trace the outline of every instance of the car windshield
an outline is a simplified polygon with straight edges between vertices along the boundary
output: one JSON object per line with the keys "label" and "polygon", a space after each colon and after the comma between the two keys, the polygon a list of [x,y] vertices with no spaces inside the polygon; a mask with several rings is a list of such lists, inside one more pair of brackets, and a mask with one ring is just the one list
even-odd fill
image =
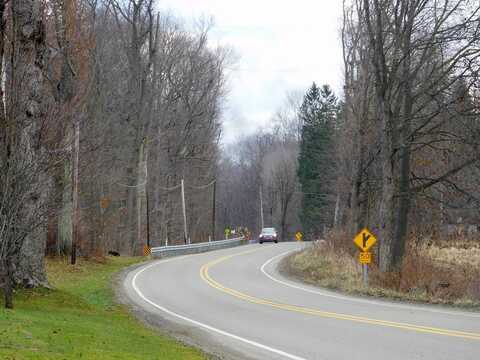
{"label": "car windshield", "polygon": [[265,234],[275,234],[276,232],[274,228],[264,228],[263,230],[262,228],[262,233]]}

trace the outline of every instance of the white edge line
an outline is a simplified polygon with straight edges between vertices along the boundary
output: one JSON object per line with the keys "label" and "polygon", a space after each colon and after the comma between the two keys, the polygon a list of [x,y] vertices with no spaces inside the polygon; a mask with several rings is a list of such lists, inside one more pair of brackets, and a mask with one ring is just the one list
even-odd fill
{"label": "white edge line", "polygon": [[460,312],[461,311],[447,311],[427,308],[425,307],[400,304],[395,304],[384,302],[337,295],[318,291],[280,280],[268,273],[265,269],[268,265],[279,258],[280,258],[298,250],[290,250],[273,257],[266,261],[260,268],[261,272],[271,280],[282,285],[299,290],[321,296],[353,302],[364,303],[368,304],[394,308],[406,309],[418,311],[425,311],[435,313],[458,316],[462,316],[476,318],[480,318],[480,314]]}
{"label": "white edge line", "polygon": [[216,328],[211,326],[189,318],[174,312],[152,301],[145,296],[138,288],[136,284],[137,277],[142,273],[148,269],[154,266],[173,260],[173,259],[165,261],[157,262],[145,267],[137,272],[134,276],[131,283],[133,288],[140,298],[149,304],[158,309],[172,316],[200,327],[223,336],[232,338],[233,339],[247,344],[276,354],[294,360],[306,360],[306,359],[288,353],[259,343]]}

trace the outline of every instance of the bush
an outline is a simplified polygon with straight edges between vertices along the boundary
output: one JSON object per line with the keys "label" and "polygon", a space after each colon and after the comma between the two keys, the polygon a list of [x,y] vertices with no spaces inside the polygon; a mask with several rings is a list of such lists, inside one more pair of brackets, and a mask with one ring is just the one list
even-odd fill
{"label": "bush", "polygon": [[345,232],[331,231],[325,240],[314,242],[311,247],[288,258],[284,263],[283,270],[309,283],[353,293],[357,293],[419,301],[465,305],[480,305],[480,246],[477,242],[435,240],[426,242],[413,238],[408,241],[404,260],[400,271],[392,273],[381,273],[374,262],[370,267],[370,285],[367,289],[362,285],[361,268],[357,258],[358,250],[352,249],[352,241]]}
{"label": "bush", "polygon": [[[396,290],[402,293],[408,293],[412,294],[421,293],[425,293],[430,300],[434,302],[455,302],[459,300],[468,298],[476,301],[480,301],[480,291],[479,287],[480,271],[480,250],[477,263],[476,257],[472,257],[470,249],[459,249],[455,247],[441,248],[437,244],[418,245],[414,242],[410,242],[407,248],[401,271],[397,275],[398,281]],[[390,284],[380,282],[379,285],[387,286]]]}

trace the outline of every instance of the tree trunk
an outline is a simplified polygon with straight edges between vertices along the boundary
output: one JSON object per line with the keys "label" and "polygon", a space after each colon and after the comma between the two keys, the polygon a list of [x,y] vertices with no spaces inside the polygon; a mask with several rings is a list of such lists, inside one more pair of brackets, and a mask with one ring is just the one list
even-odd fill
{"label": "tree trunk", "polygon": [[79,175],[79,165],[80,131],[80,126],[78,120],[74,120],[73,126],[74,128],[73,133],[74,139],[73,143],[72,160],[72,215],[72,237],[71,260],[72,265],[76,264],[77,248],[79,245],[79,203],[78,199],[79,195],[78,193]]}
{"label": "tree trunk", "polygon": [[[6,137],[7,131],[6,115],[5,111],[4,94],[3,90],[4,86],[0,86],[0,150],[0,158],[6,157],[6,147],[7,141]],[[5,31],[5,23],[4,17],[5,9],[5,5],[6,0],[0,0],[0,74],[4,74],[4,65],[5,43],[6,36]]]}
{"label": "tree trunk", "polygon": [[11,262],[8,258],[2,262],[0,269],[0,281],[4,280],[3,281],[3,285],[5,304],[5,308],[9,309],[13,309],[13,274],[11,266]]}
{"label": "tree trunk", "polygon": [[361,190],[362,180],[362,172],[363,162],[362,160],[363,156],[360,150],[360,159],[356,162],[355,167],[355,172],[352,183],[352,187],[351,194],[352,192],[351,201],[351,225],[350,232],[352,236],[358,233],[358,232],[363,225],[362,213],[360,205]]}
{"label": "tree trunk", "polygon": [[395,229],[392,253],[392,268],[398,270],[401,266],[404,253],[408,227],[408,215],[410,207],[410,203],[411,199],[409,190],[410,182],[409,173],[410,175],[410,147],[407,145],[403,145],[400,156],[400,170],[399,198],[397,208],[397,214],[395,217]]}
{"label": "tree trunk", "polygon": [[394,230],[396,210],[395,205],[395,160],[393,156],[393,151],[394,146],[393,142],[392,123],[391,115],[382,94],[377,93],[377,119],[381,120],[383,137],[381,148],[382,186],[382,194],[379,215],[380,227],[379,231],[380,239],[380,251],[379,255],[381,271],[386,272],[392,270],[393,258],[392,246],[394,241]]}
{"label": "tree trunk", "polygon": [[[399,178],[399,189],[397,211],[395,228],[394,241],[392,252],[392,266],[397,270],[401,267],[408,233],[408,216],[410,209],[411,196],[410,191],[410,161],[411,149],[410,140],[408,137],[411,131],[411,122],[413,106],[412,84],[411,65],[411,33],[412,25],[410,25],[404,35],[403,42],[403,51],[405,58],[403,65],[403,88],[403,122],[401,128],[401,139]],[[410,9],[410,19],[413,19],[413,15]]]}
{"label": "tree trunk", "polygon": [[5,308],[9,309],[13,309],[13,288],[11,279],[7,276],[5,279],[4,290],[5,304]]}
{"label": "tree trunk", "polygon": [[333,226],[336,230],[339,226],[340,222],[340,215],[341,211],[340,208],[340,204],[341,200],[340,193],[338,193],[335,205],[334,218]]}
{"label": "tree trunk", "polygon": [[134,255],[138,252],[138,248],[141,238],[141,187],[143,176],[140,175],[144,172],[142,161],[143,159],[143,143],[138,142],[136,137],[134,141],[134,147],[136,150],[131,153],[130,157],[129,166],[127,169],[128,183],[129,187],[127,189],[127,210],[128,238],[127,236],[128,244],[127,250],[129,254]]}
{"label": "tree trunk", "polygon": [[59,231],[59,220],[62,210],[63,200],[64,184],[63,180],[64,174],[64,167],[61,165],[54,168],[54,174],[52,194],[48,211],[47,239],[46,250],[46,254],[52,256],[59,255],[61,250]]}
{"label": "tree trunk", "polygon": [[133,255],[137,255],[141,254],[141,247],[143,240],[143,222],[145,218],[146,200],[146,188],[148,179],[147,175],[147,162],[148,160],[146,154],[148,150],[146,146],[146,139],[140,144],[137,172],[136,185],[137,183],[136,192],[136,200],[137,222],[137,229],[136,243],[133,247]]}
{"label": "tree trunk", "polygon": [[287,212],[285,207],[283,210],[282,208],[281,225],[281,233],[280,240],[283,241],[287,241],[286,237],[287,233],[286,219]]}
{"label": "tree trunk", "polygon": [[[12,5],[14,29],[17,40],[14,56],[14,85],[13,91],[17,93],[19,100],[14,106],[13,115],[23,131],[24,140],[28,147],[30,160],[33,164],[37,163],[42,151],[40,142],[41,123],[45,121],[45,87],[43,74],[44,70],[45,57],[47,53],[42,4],[37,0],[16,0]],[[46,284],[46,278],[44,266],[44,260],[46,237],[43,227],[35,226],[25,239],[19,257],[19,265],[16,269],[15,279],[30,287]],[[33,216],[41,216],[45,214],[36,214],[38,208],[42,208],[42,203],[47,200],[48,178],[41,168],[35,178],[36,184],[31,185],[37,192],[31,196],[30,203],[25,205],[25,212],[34,212]],[[32,214],[23,214],[28,218]]]}

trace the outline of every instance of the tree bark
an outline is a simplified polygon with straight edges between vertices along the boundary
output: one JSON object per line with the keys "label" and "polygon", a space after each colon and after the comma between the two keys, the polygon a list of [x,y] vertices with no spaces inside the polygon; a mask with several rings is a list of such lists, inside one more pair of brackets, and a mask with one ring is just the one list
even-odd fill
{"label": "tree bark", "polygon": [[399,174],[398,199],[393,248],[392,251],[392,267],[397,270],[401,268],[408,232],[408,216],[410,208],[411,197],[410,188],[410,172],[411,142],[408,137],[411,132],[411,122],[413,107],[411,64],[411,33],[413,25],[414,9],[412,6],[406,19],[407,23],[406,30],[403,34],[402,43],[402,51],[404,58],[402,69],[403,75],[402,79],[403,105],[403,119],[400,130],[400,137]]}
{"label": "tree bark", "polygon": [[[14,64],[14,86],[13,91],[17,93],[19,99],[12,114],[23,131],[23,139],[29,148],[27,156],[32,156],[29,160],[35,163],[39,161],[42,152],[39,133],[42,124],[45,120],[45,100],[46,96],[43,72],[47,50],[46,45],[46,38],[42,4],[37,0],[17,0],[12,3],[14,30],[17,41],[13,58]],[[46,278],[44,266],[44,259],[46,239],[43,227],[35,226],[28,234],[23,243],[19,257],[19,265],[16,269],[16,279],[29,287],[46,284]],[[39,191],[32,195],[29,204],[25,204],[26,212],[37,211],[46,200],[48,185],[48,178],[41,168],[35,178],[37,183],[31,186]],[[44,214],[23,214],[27,217],[32,216],[44,216]]]}
{"label": "tree bark", "polygon": [[7,259],[3,260],[0,269],[0,281],[4,280],[3,281],[3,285],[5,304],[5,308],[9,309],[13,309],[13,279],[12,272],[11,259]]}
{"label": "tree bark", "polygon": [[77,119],[73,124],[74,129],[73,130],[74,140],[72,156],[72,163],[73,167],[72,172],[72,237],[71,260],[72,265],[76,264],[77,248],[79,245],[79,203],[78,199],[79,195],[78,193],[79,177],[79,164],[80,130],[80,125]]}
{"label": "tree bark", "polygon": [[64,167],[60,165],[55,167],[53,177],[53,186],[48,213],[46,254],[52,256],[59,255],[61,251],[59,230],[60,222],[60,218],[63,206],[64,181]]}

